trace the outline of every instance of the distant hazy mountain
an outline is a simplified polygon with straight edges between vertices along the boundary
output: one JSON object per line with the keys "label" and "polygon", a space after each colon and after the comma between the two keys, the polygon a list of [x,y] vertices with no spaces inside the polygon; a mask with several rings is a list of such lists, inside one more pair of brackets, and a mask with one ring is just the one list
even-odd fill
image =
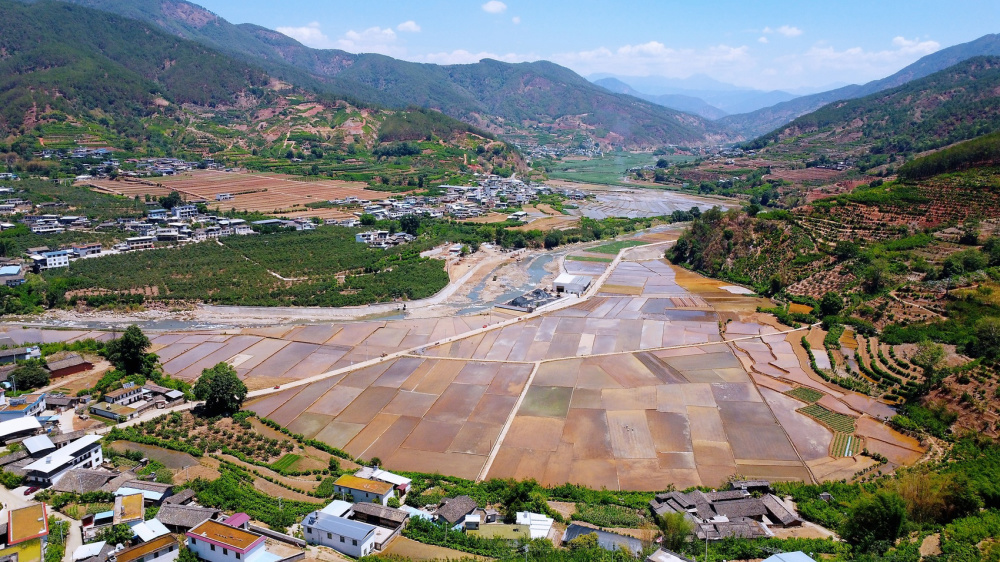
{"label": "distant hazy mountain", "polygon": [[661,144],[727,140],[726,130],[705,119],[623,94],[611,93],[567,69],[548,62],[510,64],[486,59],[476,64],[444,66],[406,62],[384,56],[308,48],[281,33],[251,24],[235,25],[197,5],[181,0],[66,0],[78,4],[149,22],[175,35],[208,45],[261,67],[272,75],[299,85],[311,85],[351,101],[394,107],[418,106],[435,109],[475,125],[498,130],[504,126],[561,120],[589,135],[619,139],[623,144],[651,146]]}
{"label": "distant hazy mountain", "polygon": [[671,94],[651,95],[637,91],[627,84],[615,78],[604,78],[596,81],[594,83],[616,93],[626,94],[646,100],[672,109],[701,116],[710,119],[715,120],[728,115],[728,113],[707,103],[700,98],[678,94]]}
{"label": "distant hazy mountain", "polygon": [[[612,84],[617,85],[608,89],[619,92],[622,84],[631,89],[630,95],[643,94],[637,96],[675,109],[680,109],[674,104],[691,102],[683,102],[685,98],[694,98],[713,108],[721,110],[727,114],[736,114],[749,112],[796,98],[796,94],[783,91],[765,91],[746,88],[722,82],[703,75],[696,75],[682,79],[652,76],[639,77],[602,74],[590,75],[590,80],[605,86]],[[660,96],[685,96],[682,98],[665,98]],[[669,102],[662,104],[661,100]],[[705,113],[697,112],[700,116]]]}
{"label": "distant hazy mountain", "polygon": [[748,138],[756,137],[776,129],[803,115],[807,114],[835,101],[854,99],[896,87],[952,66],[960,62],[976,56],[987,55],[1000,55],[1000,35],[990,34],[970,42],[946,48],[924,57],[889,77],[860,85],[851,85],[829,91],[802,97],[744,114],[731,115],[723,118],[719,121],[735,132]]}

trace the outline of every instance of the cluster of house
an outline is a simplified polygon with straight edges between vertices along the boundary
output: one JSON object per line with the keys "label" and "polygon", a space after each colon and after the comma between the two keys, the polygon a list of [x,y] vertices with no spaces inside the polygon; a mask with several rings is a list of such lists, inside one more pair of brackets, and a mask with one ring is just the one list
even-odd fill
{"label": "cluster of house", "polygon": [[185,400],[183,392],[151,383],[147,383],[141,386],[131,382],[126,382],[119,388],[106,393],[103,400],[96,402],[89,406],[90,413],[117,422],[126,421],[134,418],[151,409],[161,409],[181,403]]}
{"label": "cluster of house", "polygon": [[[85,485],[74,488],[77,493],[101,483],[96,489],[115,492],[114,509],[85,516],[82,521],[83,544],[72,554],[76,562],[168,562],[178,558],[180,549],[185,546],[202,560],[209,562],[291,562],[303,559],[305,542],[287,535],[252,525],[250,516],[243,512],[227,516],[217,509],[196,505],[194,491],[188,488],[174,495],[172,485],[137,479],[121,481],[130,474],[126,472],[101,485],[104,476],[80,479]],[[112,544],[96,540],[103,529],[122,524],[130,527],[133,537],[125,544]],[[146,509],[156,507],[156,516],[146,520]]]}
{"label": "cluster of house", "polygon": [[603,149],[591,139],[587,139],[574,147],[566,147],[555,145],[523,145],[515,142],[515,146],[531,160],[538,159],[554,159],[561,158],[565,156],[580,156],[592,158],[601,158],[604,154]]}
{"label": "cluster of house", "polygon": [[364,243],[371,247],[384,249],[413,241],[415,237],[406,233],[398,233],[392,234],[388,231],[376,230],[358,233],[355,235],[357,243]]}
{"label": "cluster of house", "polygon": [[768,481],[732,481],[729,490],[706,492],[696,490],[688,493],[674,492],[659,494],[650,502],[651,509],[659,516],[669,513],[682,513],[693,525],[698,540],[720,540],[728,538],[742,538],[751,539],[774,536],[770,528],[800,527],[802,522],[785,502],[773,494]]}

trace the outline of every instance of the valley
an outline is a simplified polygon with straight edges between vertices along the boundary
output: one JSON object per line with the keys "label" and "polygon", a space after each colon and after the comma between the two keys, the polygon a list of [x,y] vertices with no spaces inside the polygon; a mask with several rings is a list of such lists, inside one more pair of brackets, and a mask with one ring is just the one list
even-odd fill
{"label": "valley", "polygon": [[[453,560],[580,562],[996,560],[1000,545],[1000,126],[1000,35],[961,19],[979,6],[903,16],[865,5],[866,20],[843,21],[861,7],[776,9],[772,6],[610,8],[587,1],[554,17],[550,4],[316,7],[302,20],[297,8],[172,0],[0,0],[0,424],[0,498],[7,521],[0,557],[22,562],[228,562]],[[882,36],[904,22],[920,36]]]}

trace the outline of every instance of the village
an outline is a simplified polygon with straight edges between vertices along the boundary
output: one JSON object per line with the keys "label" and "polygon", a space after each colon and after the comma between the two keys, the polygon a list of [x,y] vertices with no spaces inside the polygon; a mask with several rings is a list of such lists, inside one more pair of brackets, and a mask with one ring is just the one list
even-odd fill
{"label": "village", "polygon": [[[588,194],[577,189],[560,189],[492,175],[482,175],[473,186],[440,185],[436,190],[445,192],[439,196],[396,196],[389,198],[368,200],[353,196],[327,200],[326,204],[344,211],[341,218],[302,215],[291,218],[270,218],[249,221],[243,218],[213,213],[210,207],[234,200],[234,194],[226,192],[217,193],[211,198],[189,198],[170,201],[146,197],[142,217],[126,216],[98,221],[85,215],[86,209],[74,210],[75,215],[57,213],[64,204],[48,202],[35,203],[28,197],[20,196],[16,187],[0,187],[0,214],[9,217],[0,224],[0,232],[23,224],[34,234],[42,236],[71,232],[115,235],[120,241],[107,248],[99,242],[76,243],[58,247],[40,246],[28,248],[22,258],[12,257],[0,258],[0,282],[11,288],[25,283],[25,273],[68,267],[71,261],[174,245],[210,241],[231,236],[244,236],[285,230],[310,231],[324,225],[359,227],[363,221],[399,220],[408,216],[436,219],[470,220],[499,213],[499,218],[517,222],[530,222],[533,218],[519,208],[536,200],[539,196],[556,194],[569,200],[585,200]],[[185,162],[174,159],[149,159],[135,162],[145,175],[153,173],[170,175],[200,167],[216,168],[215,162]],[[374,230],[356,234],[356,240],[375,248],[386,248],[413,241],[411,234]],[[80,149],[62,157],[74,158],[94,155],[102,150]],[[118,161],[110,159],[98,174],[105,177],[118,166]],[[76,177],[77,185],[90,185],[91,175]],[[110,158],[112,153],[104,151],[99,156]],[[137,177],[138,172],[122,172]]]}

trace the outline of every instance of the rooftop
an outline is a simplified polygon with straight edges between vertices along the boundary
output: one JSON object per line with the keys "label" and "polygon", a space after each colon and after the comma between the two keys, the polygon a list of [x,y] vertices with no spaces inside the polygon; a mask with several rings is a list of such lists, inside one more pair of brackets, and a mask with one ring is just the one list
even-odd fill
{"label": "rooftop", "polygon": [[45,504],[41,503],[10,511],[8,518],[8,545],[14,545],[32,539],[48,535],[47,513]]}
{"label": "rooftop", "polygon": [[156,519],[169,526],[176,527],[192,528],[197,526],[202,522],[215,516],[220,512],[216,509],[187,505],[177,505],[164,503],[157,512]]}
{"label": "rooftop", "polygon": [[26,439],[22,442],[24,446],[30,454],[34,455],[42,451],[53,449],[56,447],[47,435],[37,435]]}
{"label": "rooftop", "polygon": [[0,422],[0,439],[21,432],[41,429],[41,425],[36,417],[22,417]]}
{"label": "rooftop", "polygon": [[244,552],[258,542],[264,540],[262,536],[240,529],[229,526],[213,520],[207,520],[187,532],[187,536],[199,539],[203,539]]}
{"label": "rooftop", "polygon": [[349,475],[343,475],[335,481],[335,485],[354,490],[359,490],[380,495],[387,494],[393,490],[393,485],[385,482],[380,482]]}
{"label": "rooftop", "polygon": [[31,471],[36,471],[48,474],[53,472],[59,468],[72,460],[75,456],[88,447],[100,441],[101,437],[97,435],[86,435],[64,447],[53,452],[53,453],[26,466],[24,470]]}
{"label": "rooftop", "polygon": [[305,524],[325,532],[334,533],[349,538],[357,540],[363,540],[376,531],[376,527],[369,524],[351,520],[341,517],[335,516],[319,511],[306,515]]}
{"label": "rooftop", "polygon": [[403,510],[387,507],[380,504],[370,503],[358,503],[353,506],[354,513],[358,513],[397,523],[402,523],[409,517],[409,513]]}
{"label": "rooftop", "polygon": [[72,354],[60,360],[49,362],[47,363],[46,368],[50,371],[55,371],[80,365],[90,364],[83,357],[77,354]]}
{"label": "rooftop", "polygon": [[119,496],[115,497],[114,515],[114,523],[116,524],[138,520],[142,520],[144,516],[144,499],[142,493]]}
{"label": "rooftop", "polygon": [[146,555],[169,547],[175,545],[179,546],[177,539],[171,535],[166,535],[121,551],[116,554],[117,562],[130,562],[140,559]]}

